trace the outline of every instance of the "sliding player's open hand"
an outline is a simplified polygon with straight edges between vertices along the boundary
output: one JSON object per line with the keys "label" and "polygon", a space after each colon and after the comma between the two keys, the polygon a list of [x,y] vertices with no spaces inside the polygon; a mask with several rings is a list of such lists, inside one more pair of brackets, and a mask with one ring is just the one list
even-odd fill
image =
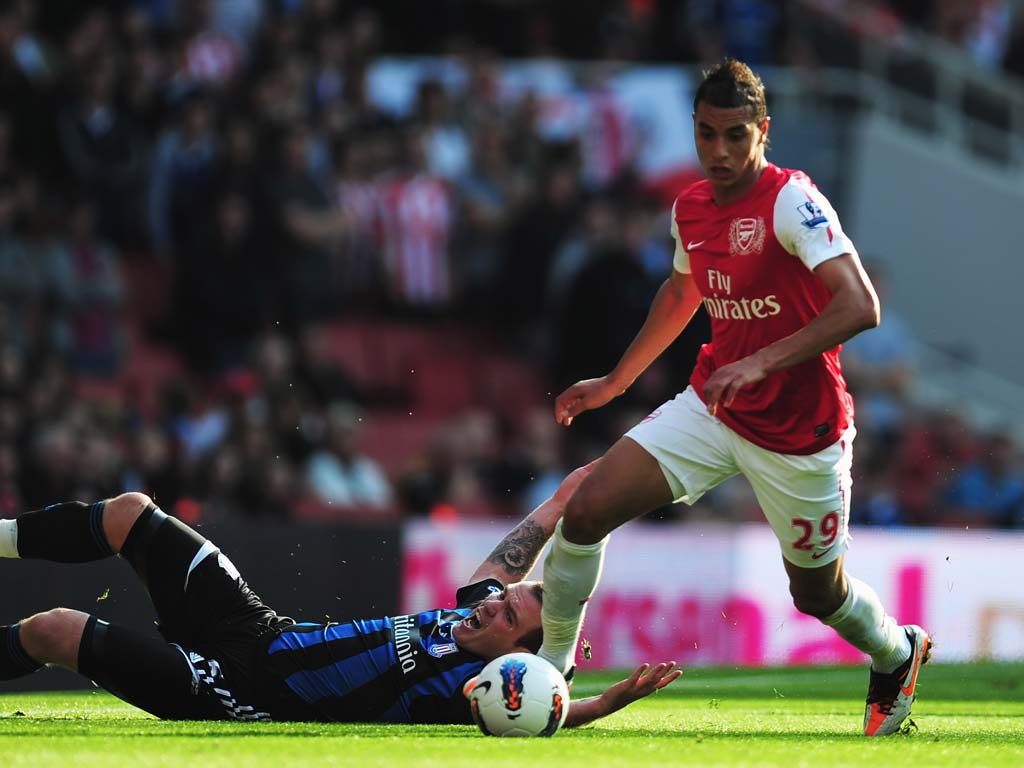
{"label": "sliding player's open hand", "polygon": [[645,663],[640,666],[626,679],[610,687],[599,697],[606,715],[616,711],[669,685],[681,676],[682,672],[673,661],[660,663],[653,666]]}
{"label": "sliding player's open hand", "polygon": [[667,686],[681,676],[682,671],[676,667],[675,662],[664,662],[652,667],[646,663],[637,668],[628,678],[613,685],[599,695],[584,699],[571,701],[565,727],[581,726],[612,713]]}

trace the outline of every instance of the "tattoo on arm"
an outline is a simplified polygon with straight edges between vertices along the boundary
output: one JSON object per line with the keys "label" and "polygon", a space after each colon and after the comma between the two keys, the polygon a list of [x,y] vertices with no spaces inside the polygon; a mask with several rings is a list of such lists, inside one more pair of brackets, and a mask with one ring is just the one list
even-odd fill
{"label": "tattoo on arm", "polygon": [[515,528],[501,541],[487,558],[487,562],[501,566],[508,576],[519,579],[524,578],[532,568],[550,536],[542,527],[530,519],[526,519]]}

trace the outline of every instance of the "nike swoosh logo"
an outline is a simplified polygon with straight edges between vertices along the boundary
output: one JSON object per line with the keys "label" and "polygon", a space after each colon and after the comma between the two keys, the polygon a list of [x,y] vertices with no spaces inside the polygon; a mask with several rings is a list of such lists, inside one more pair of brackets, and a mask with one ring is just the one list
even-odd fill
{"label": "nike swoosh logo", "polygon": [[908,686],[901,685],[901,689],[904,695],[909,697],[913,694],[916,684],[916,678],[921,666],[921,658],[926,651],[930,641],[928,639],[916,649],[916,656],[913,668],[913,674]]}
{"label": "nike swoosh logo", "polygon": [[692,242],[687,245],[687,250],[689,251],[700,246],[706,242],[706,240],[700,240],[702,241]]}
{"label": "nike swoosh logo", "polygon": [[833,547],[831,546],[825,550],[818,552],[812,553],[811,556],[812,559],[815,560],[819,559],[828,553]]}

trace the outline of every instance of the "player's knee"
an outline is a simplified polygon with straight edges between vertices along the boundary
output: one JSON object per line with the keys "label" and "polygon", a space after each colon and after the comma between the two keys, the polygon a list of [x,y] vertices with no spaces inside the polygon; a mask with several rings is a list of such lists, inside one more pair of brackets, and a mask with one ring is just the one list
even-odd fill
{"label": "player's knee", "polygon": [[20,622],[19,638],[26,652],[34,659],[42,663],[54,663],[73,668],[76,664],[82,632],[88,617],[79,611],[63,608],[56,608],[34,615]]}
{"label": "player's knee", "polygon": [[563,536],[571,542],[581,544],[591,544],[600,541],[614,528],[599,492],[584,482],[576,491],[567,504],[563,517]]}
{"label": "player's knee", "polygon": [[790,590],[795,608],[802,613],[821,619],[831,615],[838,609],[842,602],[841,597],[836,596],[831,590],[823,589],[806,589],[796,588],[791,585]]}
{"label": "player's knee", "polygon": [[111,548],[116,552],[120,552],[125,540],[133,525],[152,502],[148,496],[139,492],[127,492],[106,501],[104,506],[103,521],[104,530]]}

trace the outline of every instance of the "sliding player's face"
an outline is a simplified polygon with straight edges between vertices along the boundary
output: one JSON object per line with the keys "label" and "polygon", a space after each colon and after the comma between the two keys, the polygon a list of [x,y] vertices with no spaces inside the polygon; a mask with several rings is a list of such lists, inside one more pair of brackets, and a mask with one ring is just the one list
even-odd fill
{"label": "sliding player's face", "polygon": [[754,118],[752,108],[746,106],[733,108],[714,107],[701,100],[697,106],[694,116],[695,145],[701,167],[716,193],[733,189],[745,191],[747,184],[752,185],[764,163],[764,157],[770,119],[766,117],[760,124]]}
{"label": "sliding player's face", "polygon": [[503,592],[493,595],[482,602],[471,615],[457,624],[453,629],[454,638],[462,649],[489,660],[508,653],[529,650],[517,644],[520,639],[541,626],[541,604],[530,582],[521,582],[508,586]]}

